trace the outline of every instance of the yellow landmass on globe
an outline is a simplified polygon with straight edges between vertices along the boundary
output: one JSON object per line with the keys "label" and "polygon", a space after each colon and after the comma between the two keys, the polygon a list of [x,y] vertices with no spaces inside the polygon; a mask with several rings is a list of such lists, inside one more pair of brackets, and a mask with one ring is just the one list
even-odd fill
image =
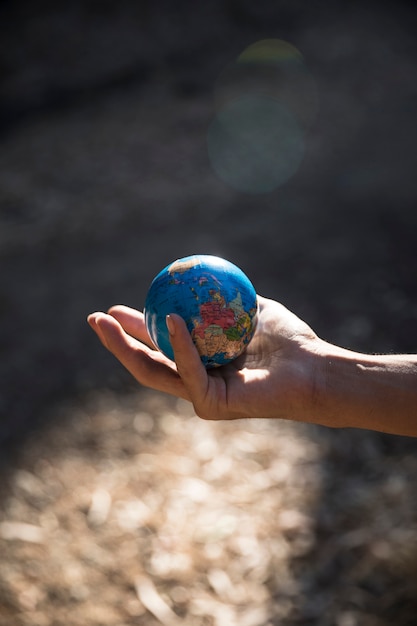
{"label": "yellow landmass on globe", "polygon": [[221,327],[213,325],[205,329],[204,337],[193,335],[194,342],[200,355],[202,355],[210,359],[219,354],[224,354],[226,359],[233,359],[241,352],[242,342],[238,341],[229,340],[221,328]]}
{"label": "yellow landmass on globe", "polygon": [[183,260],[178,260],[172,263],[168,270],[169,275],[170,274],[179,273],[184,273],[192,268],[197,264],[197,260],[192,258],[193,259]]}

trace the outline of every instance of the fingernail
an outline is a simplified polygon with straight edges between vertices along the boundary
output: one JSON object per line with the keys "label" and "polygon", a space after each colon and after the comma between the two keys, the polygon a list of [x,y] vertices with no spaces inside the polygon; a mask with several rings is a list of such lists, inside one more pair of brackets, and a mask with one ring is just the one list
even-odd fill
{"label": "fingernail", "polygon": [[166,318],[166,324],[170,335],[173,336],[175,335],[175,325],[173,319],[169,316],[171,315],[167,315]]}

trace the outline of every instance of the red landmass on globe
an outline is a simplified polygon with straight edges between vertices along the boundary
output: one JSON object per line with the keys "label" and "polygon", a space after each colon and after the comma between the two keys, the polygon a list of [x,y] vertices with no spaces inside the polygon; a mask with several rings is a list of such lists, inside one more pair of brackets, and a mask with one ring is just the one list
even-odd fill
{"label": "red landmass on globe", "polygon": [[215,325],[220,327],[225,330],[235,325],[235,315],[233,310],[224,306],[224,299],[212,301],[204,303],[200,306],[200,313],[203,323],[195,327],[194,333],[203,339],[205,330],[210,326]]}

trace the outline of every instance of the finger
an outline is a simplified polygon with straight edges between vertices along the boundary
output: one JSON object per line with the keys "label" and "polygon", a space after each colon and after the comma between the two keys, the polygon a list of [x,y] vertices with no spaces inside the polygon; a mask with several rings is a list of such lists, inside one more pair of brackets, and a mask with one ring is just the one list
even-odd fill
{"label": "finger", "polygon": [[108,311],[108,314],[115,318],[120,323],[127,333],[145,343],[149,346],[155,348],[154,344],[148,334],[143,313],[132,308],[122,305],[112,306]]}
{"label": "finger", "polygon": [[95,314],[94,321],[97,328],[97,333],[105,346],[141,384],[185,399],[189,399],[188,394],[176,370],[175,365],[160,352],[152,350],[126,333],[120,323],[112,316],[102,313]]}
{"label": "finger", "polygon": [[178,372],[193,404],[198,415],[200,410],[204,410],[204,406],[207,402],[209,386],[209,379],[205,368],[202,362],[185,323],[181,317],[175,314],[167,315],[167,320],[166,320]]}
{"label": "finger", "polygon": [[97,335],[104,347],[108,348],[107,344],[106,346],[105,338],[101,330],[96,323],[97,317],[102,314],[98,312],[90,314],[87,318],[87,320],[90,326],[94,331]]}

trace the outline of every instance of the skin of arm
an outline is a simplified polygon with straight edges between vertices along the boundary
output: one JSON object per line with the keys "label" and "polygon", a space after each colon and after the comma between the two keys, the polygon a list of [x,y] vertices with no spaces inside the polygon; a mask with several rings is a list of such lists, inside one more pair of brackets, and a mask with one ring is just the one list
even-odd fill
{"label": "skin of arm", "polygon": [[166,317],[176,362],[171,361],[154,348],[146,329],[142,312],[123,306],[114,306],[106,313],[93,313],[88,318],[89,323],[102,342],[141,384],[191,401],[197,415],[204,419],[279,418],[313,423],[333,427],[356,427],[402,435],[417,436],[417,355],[367,355],[350,351],[328,343],[319,338],[310,327],[278,302],[259,296],[259,318],[256,334],[243,355],[228,365],[208,371],[203,366],[183,320],[175,314]]}
{"label": "skin of arm", "polygon": [[318,387],[316,414],[320,414],[329,423],[337,423],[341,426],[364,428],[394,434],[417,436],[417,355],[367,355],[350,351],[322,342],[317,373]]}

